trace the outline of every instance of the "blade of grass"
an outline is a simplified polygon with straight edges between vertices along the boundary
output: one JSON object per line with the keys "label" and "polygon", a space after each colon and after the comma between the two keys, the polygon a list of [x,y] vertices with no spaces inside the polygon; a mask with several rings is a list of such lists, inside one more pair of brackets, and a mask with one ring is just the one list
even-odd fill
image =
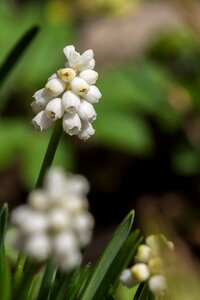
{"label": "blade of grass", "polygon": [[97,293],[102,282],[115,258],[119,252],[123,244],[127,238],[132,226],[134,217],[134,211],[131,211],[117,228],[111,240],[100,259],[97,263],[93,273],[85,290],[81,298],[81,300],[89,300],[96,299],[94,300],[103,299],[98,297],[98,293]]}

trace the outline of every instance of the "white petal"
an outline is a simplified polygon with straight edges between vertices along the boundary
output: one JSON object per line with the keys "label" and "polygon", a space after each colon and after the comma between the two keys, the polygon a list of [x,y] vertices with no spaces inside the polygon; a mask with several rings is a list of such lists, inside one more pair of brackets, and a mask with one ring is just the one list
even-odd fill
{"label": "white petal", "polygon": [[85,213],[78,214],[74,219],[73,222],[74,228],[76,231],[81,233],[82,231],[87,232],[87,231],[89,232],[94,226],[94,220],[92,216],[89,212],[85,212]]}
{"label": "white petal", "polygon": [[80,107],[81,103],[79,96],[70,91],[68,91],[64,93],[62,99],[65,110],[69,112],[72,112],[76,110]]}
{"label": "white petal", "polygon": [[35,98],[37,105],[38,105],[44,108],[47,104],[49,101],[53,99],[53,96],[50,94],[49,93],[47,90],[48,89],[43,88],[39,90],[34,94],[33,98],[34,97]]}
{"label": "white petal", "polygon": [[94,53],[92,49],[89,49],[84,52],[83,53],[81,56],[81,60],[82,59],[86,61],[87,59],[87,61],[91,60],[94,56]]}
{"label": "white petal", "polygon": [[68,271],[68,272],[80,266],[82,260],[82,256],[79,250],[75,251],[74,251],[69,254],[68,253],[63,255],[60,257],[58,257],[57,261],[59,268],[63,271]]}
{"label": "white petal", "polygon": [[92,136],[95,132],[95,131],[92,126],[91,123],[87,122],[82,122],[82,127],[81,131],[77,134],[80,139],[85,140],[89,139],[91,135]]}
{"label": "white petal", "polygon": [[78,95],[82,96],[86,94],[88,91],[90,87],[87,82],[83,79],[75,77],[72,81],[71,84],[72,91]]}
{"label": "white petal", "polygon": [[58,77],[56,73],[53,74],[46,80],[49,81],[52,79],[57,79]]}
{"label": "white petal", "polygon": [[26,205],[22,205],[13,210],[13,212],[11,214],[11,220],[12,224],[13,224],[20,228],[21,231],[27,234],[35,232],[40,232],[46,229],[47,225],[47,222],[45,216],[42,214],[37,212],[30,208]]}
{"label": "white petal", "polygon": [[90,102],[93,103],[97,103],[102,96],[102,95],[99,90],[95,85],[91,85],[88,92],[83,96],[84,98],[85,99]]}
{"label": "white petal", "polygon": [[53,240],[53,250],[56,255],[61,255],[73,252],[78,248],[78,244],[76,236],[71,232],[66,232],[68,231],[57,234]]}
{"label": "white petal", "polygon": [[62,80],[58,78],[53,79],[49,80],[45,86],[45,87],[52,96],[56,97],[62,93],[65,89],[66,87],[66,83]]}
{"label": "white petal", "polygon": [[71,51],[75,51],[75,47],[72,45],[68,45],[70,46],[66,46],[63,50],[64,53],[67,59],[69,59],[69,55]]}
{"label": "white petal", "polygon": [[45,131],[51,126],[53,121],[48,118],[45,111],[42,111],[38,113],[32,120],[32,122],[31,122],[35,129],[41,132],[44,131]]}
{"label": "white petal", "polygon": [[74,135],[78,133],[81,129],[81,121],[78,115],[79,114],[74,113],[70,114],[71,113],[65,113],[63,117],[63,130],[70,135]]}
{"label": "white petal", "polygon": [[67,178],[66,174],[63,168],[55,167],[51,169],[45,174],[44,183],[44,185],[43,185],[46,191],[48,191],[49,198],[50,203],[55,204],[53,205],[59,204],[60,200],[60,197],[65,193],[65,189]]}
{"label": "white petal", "polygon": [[98,73],[96,71],[87,69],[87,70],[82,71],[79,75],[80,77],[80,78],[84,79],[87,83],[91,85],[91,84],[95,84],[98,78]]}
{"label": "white petal", "polygon": [[127,286],[129,288],[134,287],[132,286],[136,283],[135,282],[133,278],[132,273],[130,269],[126,269],[121,273],[120,277],[120,281],[121,281],[123,285]]}
{"label": "white petal", "polygon": [[65,110],[63,105],[62,100],[61,98],[56,98],[52,100],[47,104],[47,105],[45,110],[48,118],[55,121],[56,120],[60,118],[64,115]]}
{"label": "white petal", "polygon": [[79,62],[79,66],[87,65],[93,57],[94,55],[93,50],[89,49],[90,50],[86,50],[81,56]]}
{"label": "white petal", "polygon": [[43,110],[43,108],[40,104],[39,106],[36,101],[34,101],[31,103],[31,107],[34,113],[36,114]]}
{"label": "white petal", "polygon": [[28,199],[29,204],[32,209],[39,211],[46,211],[48,209],[49,205],[49,198],[47,193],[42,189],[36,189],[29,194]]}
{"label": "white petal", "polygon": [[59,69],[57,72],[59,77],[64,81],[66,82],[70,82],[71,80],[75,78],[76,74],[76,72],[71,68],[62,68],[64,69]]}
{"label": "white petal", "polygon": [[24,222],[26,222],[26,219],[29,219],[31,214],[31,211],[29,207],[27,206],[29,205],[23,205],[19,206],[12,211],[11,216],[11,223],[17,226],[23,226]]}
{"label": "white petal", "polygon": [[161,296],[163,296],[165,293],[167,288],[167,284],[166,279],[164,276],[160,275],[155,275],[151,277],[150,278],[148,282],[149,289],[156,295]]}
{"label": "white petal", "polygon": [[37,235],[30,236],[25,242],[24,251],[30,256],[34,258],[39,261],[42,261],[48,258],[49,255],[51,250],[51,245],[48,236],[47,236],[43,234],[35,234]]}
{"label": "white petal", "polygon": [[69,214],[64,210],[61,208],[54,208],[49,212],[47,216],[49,229],[52,232],[58,232],[65,229],[70,227],[71,222],[71,218]]}
{"label": "white petal", "polygon": [[68,62],[69,62],[69,66],[72,68],[76,68],[76,67],[79,63],[80,59],[80,55],[79,53],[75,51],[71,51],[69,55]]}
{"label": "white petal", "polygon": [[139,246],[137,252],[136,257],[135,255],[135,260],[138,262],[145,262],[145,263],[149,261],[153,254],[151,248],[148,246],[144,244],[143,244]]}
{"label": "white petal", "polygon": [[95,61],[93,57],[91,60],[85,63],[78,66],[78,70],[80,71],[87,70],[92,69],[90,70],[94,69],[95,65]]}
{"label": "white petal", "polygon": [[84,176],[79,174],[80,175],[70,175],[68,179],[67,179],[69,183],[69,188],[68,186],[69,193],[76,195],[83,196],[84,196],[89,192],[90,186],[88,181]]}
{"label": "white petal", "polygon": [[132,274],[134,279],[135,280],[139,282],[142,282],[148,279],[150,275],[150,273],[149,269],[147,265],[143,263],[138,263],[134,265],[131,269]]}
{"label": "white petal", "polygon": [[91,122],[95,120],[96,119],[96,115],[97,115],[92,104],[85,100],[83,100],[82,99],[81,104],[77,111],[78,114],[81,119],[86,121]]}
{"label": "white petal", "polygon": [[68,211],[74,214],[79,213],[81,213],[88,209],[88,203],[87,199],[83,198],[79,198],[75,196],[69,196],[67,201],[64,202],[64,205]]}

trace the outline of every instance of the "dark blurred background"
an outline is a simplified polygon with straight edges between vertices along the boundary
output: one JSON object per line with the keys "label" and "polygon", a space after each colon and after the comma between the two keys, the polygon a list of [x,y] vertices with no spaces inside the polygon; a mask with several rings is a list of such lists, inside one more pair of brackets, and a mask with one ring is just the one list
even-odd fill
{"label": "dark blurred background", "polygon": [[61,49],[65,46],[73,43],[80,52],[90,48],[94,50],[97,70],[100,78],[97,84],[103,95],[100,103],[95,106],[98,116],[94,124],[97,133],[85,143],[75,137],[63,136],[55,158],[54,165],[63,165],[68,171],[85,174],[91,185],[91,191],[89,195],[90,206],[96,220],[96,232],[90,256],[95,257],[106,240],[110,237],[110,233],[130,209],[136,209],[136,225],[142,227],[148,219],[157,214],[174,226],[176,230],[189,244],[196,254],[200,254],[200,120],[200,3],[194,0],[149,1],[141,0],[70,0],[26,1],[2,0],[0,4],[0,63],[2,63],[15,44],[30,27],[36,24],[40,25],[40,31],[34,40],[0,89],[0,202],[9,202],[10,208],[24,201],[28,192],[34,187],[51,132],[38,134],[31,126],[30,121],[33,116],[30,106],[34,92],[43,87],[48,77],[66,61]]}

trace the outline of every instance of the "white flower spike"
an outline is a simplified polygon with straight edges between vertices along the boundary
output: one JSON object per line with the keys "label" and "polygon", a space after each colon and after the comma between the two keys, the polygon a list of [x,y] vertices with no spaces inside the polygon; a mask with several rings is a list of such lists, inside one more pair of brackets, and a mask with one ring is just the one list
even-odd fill
{"label": "white flower spike", "polygon": [[75,50],[74,45],[68,45],[63,50],[64,54],[67,58],[67,62],[64,67],[59,69],[52,75],[48,79],[45,87],[37,91],[34,95],[35,100],[31,104],[32,110],[37,115],[33,118],[32,123],[36,130],[41,131],[45,131],[57,120],[63,118],[63,130],[70,135],[76,135],[81,139],[85,141],[91,137],[95,132],[91,124],[96,118],[96,113],[94,109],[93,104],[97,103],[102,96],[100,91],[95,85],[98,78],[98,73],[94,71],[95,63],[93,50],[89,49],[81,54]]}
{"label": "white flower spike", "polygon": [[146,238],[146,244],[139,245],[135,258],[136,263],[130,268],[123,271],[120,277],[120,281],[129,288],[133,287],[136,284],[146,281],[148,281],[148,285],[149,289],[154,295],[159,296],[164,296],[167,290],[167,280],[165,276],[167,267],[164,263],[162,253],[165,251],[173,251],[174,247],[173,243],[167,240],[165,236],[161,234],[156,235],[151,235]]}
{"label": "white flower spike", "polygon": [[11,222],[16,228],[12,242],[13,247],[40,262],[46,261],[50,256],[62,271],[70,271],[74,268],[79,266],[82,260],[81,248],[86,246],[90,242],[94,225],[94,220],[92,216],[88,211],[88,203],[86,196],[88,189],[88,182],[83,176],[67,174],[62,169],[56,168],[49,171],[46,175],[43,189],[39,189],[31,192],[28,198],[28,203],[13,210],[11,214]]}

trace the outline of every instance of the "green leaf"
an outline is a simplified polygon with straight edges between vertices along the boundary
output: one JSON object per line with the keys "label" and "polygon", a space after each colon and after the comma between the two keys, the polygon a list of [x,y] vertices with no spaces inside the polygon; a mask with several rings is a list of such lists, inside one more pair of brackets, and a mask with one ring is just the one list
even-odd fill
{"label": "green leaf", "polygon": [[45,270],[41,284],[38,295],[37,300],[49,299],[48,298],[50,293],[52,282],[53,284],[53,278],[55,274],[56,270],[55,264],[50,260],[47,265],[45,269]]}
{"label": "green leaf", "polygon": [[70,296],[69,300],[75,300],[79,293],[80,295],[81,291],[84,287],[84,286],[88,279],[90,272],[90,264],[89,264],[85,266],[81,272],[78,279],[76,284],[75,285],[72,290],[71,296]]}
{"label": "green leaf", "polygon": [[147,283],[145,282],[143,283],[141,283],[138,287],[137,291],[133,299],[134,300],[148,300],[148,297],[150,293],[148,287]]}
{"label": "green leaf", "polygon": [[[0,68],[0,84],[1,86],[4,80],[5,80],[9,73],[22,55],[33,39],[37,33],[39,29],[39,27],[37,26],[33,26],[32,28],[27,31],[24,35],[18,42],[11,51],[8,55],[7,57]],[[2,111],[4,103],[2,102],[0,102],[0,111]]]}
{"label": "green leaf", "polygon": [[132,261],[137,249],[143,238],[139,236],[139,230],[135,230],[129,237],[125,242],[115,259],[107,275],[108,278],[103,280],[105,281],[106,279],[109,283],[111,287],[110,289],[110,293],[114,295],[119,283],[119,278],[122,271],[129,266],[130,262]]}
{"label": "green leaf", "polygon": [[103,254],[97,263],[87,286],[81,298],[81,300],[91,300],[93,299],[98,300],[102,300],[102,295],[98,294],[100,286],[102,288],[102,283],[105,277],[109,271],[110,266],[111,266],[120,250],[123,244],[127,238],[131,229],[133,223],[134,215],[134,211],[131,211],[118,227],[115,232],[112,239],[106,248]]}
{"label": "green leaf", "polygon": [[3,300],[10,300],[11,298],[11,280],[10,267],[8,263],[8,261],[3,250],[2,252],[1,250],[0,255],[0,299]]}
{"label": "green leaf", "polygon": [[0,212],[0,251],[2,247],[3,246],[6,232],[7,228],[8,218],[8,205],[6,204],[4,204]]}

